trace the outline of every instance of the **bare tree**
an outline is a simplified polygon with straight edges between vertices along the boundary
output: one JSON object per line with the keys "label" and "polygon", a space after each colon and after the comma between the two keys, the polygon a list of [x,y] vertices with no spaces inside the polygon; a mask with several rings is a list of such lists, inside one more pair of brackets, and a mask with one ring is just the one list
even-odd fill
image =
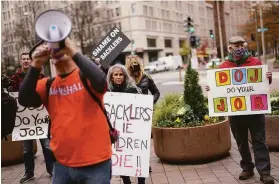
{"label": "bare tree", "polygon": [[15,31],[17,39],[16,40],[17,43],[20,48],[26,47],[29,48],[33,47],[39,40],[35,32],[34,26],[36,18],[44,9],[45,11],[46,6],[44,1],[28,1],[25,6],[19,7],[18,5],[15,7],[16,11],[16,15],[18,19],[16,24]]}
{"label": "bare tree", "polygon": [[74,2],[70,1],[71,6],[67,6],[66,13],[72,18],[73,26],[72,32],[74,37],[81,49],[82,53],[90,56],[92,51],[93,46],[99,41],[106,32],[108,32],[110,27],[108,23],[110,18],[107,12],[107,7],[103,6],[103,7],[99,5],[99,2],[95,1],[76,1]]}

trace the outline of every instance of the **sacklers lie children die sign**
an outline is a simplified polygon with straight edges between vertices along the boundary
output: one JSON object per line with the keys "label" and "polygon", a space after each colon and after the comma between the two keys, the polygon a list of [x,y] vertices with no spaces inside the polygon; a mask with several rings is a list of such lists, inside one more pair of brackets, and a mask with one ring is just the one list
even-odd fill
{"label": "sacklers lie children die sign", "polygon": [[151,130],[152,119],[153,109],[153,95],[144,95],[121,93],[113,93],[107,92],[104,97],[105,107],[109,118],[113,126],[119,131],[120,135],[118,142],[114,144],[112,148],[113,152],[112,159],[112,174],[117,176],[122,175],[126,176],[143,177],[148,177],[149,173],[150,144]]}
{"label": "sacklers lie children die sign", "polygon": [[265,64],[260,66],[242,67],[226,69],[207,70],[207,74],[208,84],[210,88],[208,95],[208,100],[209,116],[230,116],[237,115],[260,114],[271,113],[270,97],[269,92],[269,82],[266,75],[268,68]]}

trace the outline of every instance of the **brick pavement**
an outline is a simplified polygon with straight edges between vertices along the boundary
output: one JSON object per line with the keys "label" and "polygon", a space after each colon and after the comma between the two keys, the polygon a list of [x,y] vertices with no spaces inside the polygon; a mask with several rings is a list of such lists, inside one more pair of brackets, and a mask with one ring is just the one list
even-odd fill
{"label": "brick pavement", "polygon": [[[204,164],[196,165],[172,165],[160,162],[160,161],[155,154],[152,145],[151,156],[151,166],[153,171],[148,180],[147,184],[202,184],[206,183],[217,184],[248,184],[261,183],[259,179],[259,175],[256,171],[254,177],[248,180],[244,181],[238,181],[238,175],[241,171],[239,164],[240,156],[237,150],[236,144],[233,138],[232,140],[232,148],[230,152],[230,156],[228,156],[220,160]],[[18,184],[20,179],[24,174],[24,165],[22,164],[5,167],[1,167],[1,184]],[[35,174],[36,178],[28,183],[32,184],[50,184],[51,181],[47,172],[46,171],[43,157],[40,146],[35,161],[36,165]],[[271,161],[272,165],[272,176],[276,179],[275,183],[279,184],[279,152],[270,152]],[[119,177],[113,177],[111,184],[122,184]],[[136,183],[135,179],[133,177],[133,183]]]}

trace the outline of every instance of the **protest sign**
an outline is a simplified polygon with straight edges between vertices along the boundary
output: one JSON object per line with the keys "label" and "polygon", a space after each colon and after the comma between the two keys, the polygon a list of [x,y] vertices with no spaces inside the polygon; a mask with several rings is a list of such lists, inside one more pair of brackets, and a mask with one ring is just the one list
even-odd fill
{"label": "protest sign", "polygon": [[209,116],[228,116],[239,115],[260,114],[271,113],[270,97],[269,92],[269,82],[266,76],[268,69],[267,65],[259,65],[261,66],[241,67],[224,69],[208,70],[207,75],[208,84],[210,88],[208,95],[208,100]]}
{"label": "protest sign", "polygon": [[153,96],[149,95],[130,94],[124,93],[113,93],[107,92],[104,98],[105,106],[108,116],[113,126],[119,131],[120,135],[118,142],[112,145],[113,152],[112,159],[112,174],[117,176],[122,175],[126,176],[143,177],[148,177],[149,173],[150,145],[151,130],[153,109]]}
{"label": "protest sign", "polygon": [[122,33],[117,27],[113,27],[105,37],[93,48],[93,52],[92,53],[95,58],[100,58],[100,63],[103,67],[107,68],[116,57],[129,45],[131,41],[127,38],[125,34]]}
{"label": "protest sign", "polygon": [[17,102],[18,109],[16,115],[15,126],[12,133],[12,139],[13,141],[26,140],[36,139],[47,138],[48,132],[48,128],[49,118],[48,113],[46,109],[43,105],[37,108],[33,108],[29,107],[29,108],[21,106],[18,102],[18,92],[11,92],[13,93],[9,93],[12,97],[16,98]]}

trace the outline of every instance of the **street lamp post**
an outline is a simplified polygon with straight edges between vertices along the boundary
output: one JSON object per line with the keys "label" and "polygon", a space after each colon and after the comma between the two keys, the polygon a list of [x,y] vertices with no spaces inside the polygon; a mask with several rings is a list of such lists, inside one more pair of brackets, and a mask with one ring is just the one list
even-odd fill
{"label": "street lamp post", "polygon": [[129,24],[130,34],[130,38],[132,42],[131,43],[131,55],[133,55],[134,54],[133,49],[133,44],[134,42],[132,36],[132,27],[131,23],[132,25],[131,20],[132,16],[131,12],[133,11],[133,6],[138,2],[133,2],[135,3],[131,3],[130,9],[129,13],[130,11]]}
{"label": "street lamp post", "polygon": [[265,55],[265,42],[264,37],[263,24],[263,20],[262,13],[261,4],[258,2],[260,1],[257,2],[259,6],[260,19],[261,31],[262,48],[263,56],[263,60],[266,64]]}
{"label": "street lamp post", "polygon": [[258,20],[257,16],[258,18],[257,13],[257,9],[255,9],[255,19],[256,33],[256,41],[257,47],[258,59],[260,60],[259,44],[258,33],[257,28],[258,30]]}
{"label": "street lamp post", "polygon": [[223,39],[221,27],[220,12],[219,5],[219,1],[215,2],[217,3],[217,11],[218,25],[219,32],[220,46],[221,55],[221,59],[224,60],[224,56],[223,43]]}

